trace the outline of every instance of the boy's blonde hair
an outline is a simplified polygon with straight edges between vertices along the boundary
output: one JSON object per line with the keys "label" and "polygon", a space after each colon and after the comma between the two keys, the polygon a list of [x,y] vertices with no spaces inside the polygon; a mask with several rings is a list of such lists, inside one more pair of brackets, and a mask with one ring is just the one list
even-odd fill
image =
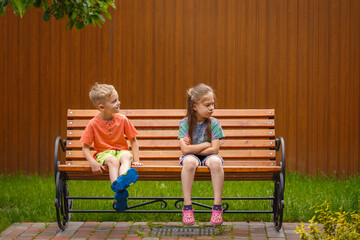
{"label": "boy's blonde hair", "polygon": [[90,100],[92,101],[93,105],[97,108],[100,104],[104,104],[113,92],[116,91],[113,85],[104,84],[100,84],[96,82],[92,87],[89,93]]}

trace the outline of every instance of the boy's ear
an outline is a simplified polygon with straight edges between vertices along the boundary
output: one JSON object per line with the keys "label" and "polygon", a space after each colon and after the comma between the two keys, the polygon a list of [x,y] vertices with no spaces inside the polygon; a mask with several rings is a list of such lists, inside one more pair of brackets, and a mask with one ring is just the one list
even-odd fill
{"label": "boy's ear", "polygon": [[193,104],[193,110],[196,111],[197,109],[197,108],[196,104]]}
{"label": "boy's ear", "polygon": [[104,111],[104,105],[103,104],[99,104],[97,108],[99,111]]}

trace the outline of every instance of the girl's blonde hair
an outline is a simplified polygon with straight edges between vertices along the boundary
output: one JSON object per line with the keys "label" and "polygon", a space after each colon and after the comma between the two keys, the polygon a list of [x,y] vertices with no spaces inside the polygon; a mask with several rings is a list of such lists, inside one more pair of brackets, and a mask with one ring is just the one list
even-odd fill
{"label": "girl's blonde hair", "polygon": [[100,84],[96,82],[92,87],[89,93],[90,100],[91,100],[93,104],[96,108],[100,105],[98,104],[104,104],[113,92],[116,91],[113,85],[104,84]]}
{"label": "girl's blonde hair", "polygon": [[[189,137],[192,144],[193,140],[193,134],[194,128],[197,122],[196,113],[194,109],[194,104],[200,103],[203,99],[204,96],[209,93],[212,93],[215,99],[215,95],[213,89],[209,86],[201,83],[191,88],[187,91],[187,112],[189,131],[188,129]],[[210,118],[205,120],[206,127],[206,131],[208,139],[211,141],[211,122]]]}

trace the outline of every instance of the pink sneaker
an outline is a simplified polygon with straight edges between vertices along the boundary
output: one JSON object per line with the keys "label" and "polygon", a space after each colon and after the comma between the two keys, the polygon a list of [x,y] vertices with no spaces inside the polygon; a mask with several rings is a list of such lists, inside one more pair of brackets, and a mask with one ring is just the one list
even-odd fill
{"label": "pink sneaker", "polygon": [[194,210],[193,209],[191,210],[184,210],[183,208],[182,212],[183,216],[182,220],[183,224],[188,225],[193,225],[195,222],[194,214]]}
{"label": "pink sneaker", "polygon": [[212,225],[221,225],[223,222],[223,210],[221,207],[221,211],[217,210],[214,210],[214,208],[212,210],[212,214],[211,219],[210,221]]}

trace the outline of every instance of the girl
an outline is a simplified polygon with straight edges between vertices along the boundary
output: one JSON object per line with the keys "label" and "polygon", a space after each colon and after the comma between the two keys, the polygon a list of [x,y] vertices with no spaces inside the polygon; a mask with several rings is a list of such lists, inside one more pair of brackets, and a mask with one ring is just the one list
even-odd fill
{"label": "girl", "polygon": [[223,211],[221,205],[224,179],[223,164],[223,159],[218,155],[220,144],[220,139],[225,138],[219,121],[211,116],[214,111],[214,102],[215,96],[212,88],[204,84],[200,84],[188,90],[187,116],[180,121],[179,132],[180,147],[183,155],[180,159],[180,165],[183,166],[181,176],[184,200],[183,217],[183,222],[186,226],[195,223],[194,212],[191,202],[191,195],[195,172],[198,166],[207,166],[210,170],[214,193],[214,205],[212,209],[212,214],[210,222],[215,225],[220,225],[223,221],[222,215]]}

